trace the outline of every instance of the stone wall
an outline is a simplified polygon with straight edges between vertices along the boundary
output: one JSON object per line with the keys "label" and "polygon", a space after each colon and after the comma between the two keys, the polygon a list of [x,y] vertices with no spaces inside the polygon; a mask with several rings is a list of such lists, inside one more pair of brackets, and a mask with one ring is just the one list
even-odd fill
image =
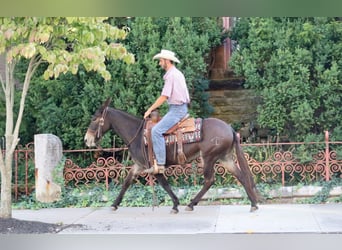
{"label": "stone wall", "polygon": [[260,97],[255,94],[255,90],[239,88],[233,88],[229,89],[213,89],[209,90],[210,96],[209,102],[214,108],[214,113],[210,116],[213,117],[218,118],[230,124],[243,122],[246,123],[256,120],[257,113],[256,109],[257,105],[260,101]]}

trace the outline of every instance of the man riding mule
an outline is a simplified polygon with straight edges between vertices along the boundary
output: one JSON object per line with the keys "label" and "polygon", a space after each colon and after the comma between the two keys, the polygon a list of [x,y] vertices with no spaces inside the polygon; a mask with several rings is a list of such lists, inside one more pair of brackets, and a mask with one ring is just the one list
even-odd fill
{"label": "man riding mule", "polygon": [[[112,205],[113,210],[117,209],[123,198],[126,191],[132,183],[135,178],[142,174],[150,173],[154,173],[158,182],[164,189],[172,199],[173,205],[171,212],[178,213],[179,200],[172,190],[163,172],[158,171],[154,172],[154,165],[151,172],[151,166],[147,152],[144,130],[146,119],[154,109],[158,107],[167,100],[170,108],[168,113],[153,127],[155,135],[156,144],[154,148],[156,152],[157,164],[167,168],[172,165],[180,165],[178,157],[173,157],[177,154],[176,149],[172,144],[165,145],[164,133],[187,114],[187,105],[190,100],[184,78],[171,62],[179,62],[172,52],[164,50],[153,58],[160,59],[159,65],[163,67],[167,71],[164,77],[165,83],[161,96],[155,102],[146,112],[143,119],[139,118],[120,110],[109,107],[110,99],[108,99],[95,113],[91,121],[85,136],[84,141],[88,147],[96,147],[102,137],[107,131],[111,130],[121,137],[128,147],[134,163],[123,183],[119,194]],[[214,118],[201,119],[201,140],[196,141],[189,143],[183,145],[182,151],[188,164],[199,157],[203,167],[204,182],[202,188],[186,207],[186,210],[192,211],[204,195],[215,182],[215,172],[214,165],[218,160],[242,184],[251,203],[251,211],[258,210],[257,203],[261,197],[259,195],[252,175],[240,144],[238,136],[231,126],[221,120]],[[182,86],[180,92],[174,100],[172,90],[169,85],[173,85],[173,91],[178,82]],[[233,156],[234,150],[236,155],[236,162]],[[171,71],[175,71],[175,77]]]}
{"label": "man riding mule", "polygon": [[189,94],[184,75],[175,67],[174,63],[180,63],[178,59],[175,56],[174,52],[167,50],[161,50],[161,52],[153,57],[153,59],[159,59],[159,64],[166,72],[163,78],[164,80],[164,85],[161,94],[145,113],[143,118],[145,119],[150,115],[152,111],[156,109],[166,101],[168,101],[169,109],[165,116],[152,128],[151,134],[154,152],[156,159],[156,163],[152,168],[154,174],[158,172],[162,173],[165,167],[166,159],[166,155],[165,140],[163,134],[185,117],[188,111],[188,105],[190,102]]}

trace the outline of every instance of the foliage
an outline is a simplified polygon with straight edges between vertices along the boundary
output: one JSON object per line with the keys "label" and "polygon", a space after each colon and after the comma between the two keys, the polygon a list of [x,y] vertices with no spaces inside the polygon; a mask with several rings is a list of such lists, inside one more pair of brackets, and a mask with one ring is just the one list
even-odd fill
{"label": "foliage", "polygon": [[322,134],[326,129],[333,134],[341,133],[342,108],[340,104],[342,96],[341,74],[342,62],[340,55],[342,51],[342,23],[340,19],[323,17],[311,18],[282,18],[240,18],[230,37],[238,42],[239,48],[233,53],[230,64],[236,73],[245,77],[245,87],[256,89],[264,100],[258,107],[258,123],[262,126],[276,129],[277,133],[288,136],[292,140],[301,141],[309,134]]}
{"label": "foliage", "polygon": [[[65,149],[84,148],[83,138],[91,117],[94,112],[107,97],[112,97],[112,106],[138,116],[142,116],[146,110],[160,93],[163,83],[163,71],[152,57],[163,48],[175,51],[181,62],[177,67],[184,72],[189,87],[192,103],[190,111],[192,115],[205,117],[209,115],[212,109],[208,102],[207,59],[211,48],[219,44],[222,38],[222,25],[218,22],[218,18],[165,18],[139,17],[135,18],[110,18],[109,23],[130,31],[122,44],[135,56],[136,64],[128,64],[118,60],[106,60],[105,65],[113,77],[105,83],[98,73],[87,72],[86,67],[80,66],[76,75],[68,74],[62,75],[57,79],[51,79],[48,83],[42,80],[42,76],[45,69],[44,64],[32,80],[32,86],[27,102],[28,115],[24,117],[25,125],[20,132],[23,142],[32,141],[33,133],[53,133],[61,138]],[[121,139],[108,133],[101,143],[102,147],[109,147],[122,145]],[[162,115],[166,110],[166,105],[160,108]]]}
{"label": "foliage", "polygon": [[316,154],[325,150],[324,136],[322,134],[318,135],[313,134],[309,132],[306,137],[304,142],[305,144],[295,147],[293,151],[293,155],[299,160],[299,162],[303,164],[308,163],[313,161],[313,157],[315,153]]}
{"label": "foliage", "polygon": [[[340,186],[342,185],[342,179],[340,178],[333,178],[328,182],[322,181],[316,184],[322,187],[321,191],[320,191],[314,196],[310,198],[305,200],[306,203],[314,204],[318,204],[327,202],[329,198],[330,191],[335,187]],[[338,202],[342,200],[342,195],[340,195],[340,197],[333,199],[335,198],[331,199],[336,202]]]}
{"label": "foliage", "polygon": [[[111,75],[105,64],[106,59],[114,60],[119,59],[126,63],[130,63],[134,62],[133,54],[127,52],[126,48],[118,42],[127,36],[127,32],[105,22],[106,18],[83,18],[79,17],[75,18],[39,18],[35,17],[29,18],[1,18],[0,23],[1,27],[0,34],[0,53],[6,52],[5,55],[7,64],[12,66],[14,71],[18,72],[17,77],[20,83],[25,82],[23,90],[27,91],[33,73],[38,69],[36,80],[44,87],[36,89],[32,91],[36,98],[42,97],[44,98],[37,101],[40,105],[32,107],[27,114],[33,113],[33,115],[25,116],[21,132],[30,133],[31,141],[25,140],[25,133],[22,143],[32,142],[36,119],[35,115],[40,116],[48,113],[51,117],[49,128],[60,129],[60,117],[66,114],[65,110],[58,109],[58,104],[52,101],[57,101],[49,96],[42,96],[42,91],[50,89],[49,93],[58,91],[60,87],[62,91],[60,94],[67,96],[65,92],[74,87],[71,82],[66,86],[47,85],[63,74],[70,72],[74,75],[87,71],[97,72],[99,79],[107,81],[111,79]],[[19,104],[18,100],[23,96],[25,101],[26,93],[21,96],[22,88],[17,88],[18,99],[16,97],[15,107],[18,108]],[[41,107],[45,107],[43,114],[39,113]],[[1,123],[1,131],[6,124]],[[48,105],[42,105],[46,99]],[[2,85],[6,79],[1,79]],[[13,119],[9,117],[7,113],[6,119]],[[51,80],[51,82],[47,82],[43,80]],[[43,128],[47,126],[44,123]],[[19,68],[15,67],[19,64]],[[2,97],[2,90],[0,96]]]}
{"label": "foliage", "polygon": [[[61,199],[58,201],[51,203],[43,203],[36,200],[34,192],[28,196],[24,196],[12,207],[23,209],[57,208],[64,207],[97,207],[110,206],[119,193],[120,189],[120,186],[111,186],[109,191],[105,190],[104,185],[96,185],[88,187],[86,186],[81,186],[77,188],[63,187]],[[121,206],[137,207],[159,205],[169,206],[172,205],[172,201],[168,194],[158,185],[153,187],[139,184],[134,184],[127,191],[121,204]],[[181,204],[185,204],[189,203],[194,194],[200,190],[201,186],[197,186],[193,187],[173,188],[177,194],[180,190],[185,190],[184,194],[179,197]]]}
{"label": "foliage", "polygon": [[[109,207],[120,192],[120,186],[111,185],[109,191],[106,190],[104,185],[94,185],[92,186],[81,186],[76,188],[64,187],[62,191],[62,195],[61,200],[51,203],[43,203],[36,200],[34,192],[28,196],[24,196],[17,202],[13,204],[13,208],[22,209],[60,208],[67,207]],[[172,200],[164,190],[158,185],[152,187],[139,184],[134,184],[128,189],[120,206],[125,207],[164,206],[172,206]],[[341,186],[341,178],[335,178],[328,182],[323,181],[311,184],[315,186],[322,186],[322,190],[312,197],[298,200],[293,202],[312,204],[317,204],[330,201],[337,202],[341,202],[342,196],[334,198],[329,197],[330,190],[335,187]],[[222,198],[213,191],[212,196],[208,196],[208,200],[202,200],[200,204],[250,204],[244,189],[241,185],[233,185],[229,187],[239,191],[242,195],[242,199]],[[185,205],[189,203],[194,196],[199,192],[202,186],[184,186],[176,187],[172,187],[174,193],[178,196],[181,205]],[[276,199],[271,193],[275,190],[277,190],[282,186],[278,184],[258,183],[257,188],[264,199],[269,201]],[[210,189],[219,189],[219,186],[214,186]],[[302,186],[302,184],[297,184],[296,188]]]}
{"label": "foliage", "polygon": [[[19,134],[24,111],[25,103],[32,76],[43,63],[45,67],[41,76],[46,80],[57,78],[62,74],[69,72],[76,75],[81,64],[88,71],[96,71],[106,82],[112,78],[105,64],[105,59],[114,60],[119,59],[127,63],[134,63],[134,56],[128,52],[124,46],[118,42],[126,37],[127,33],[124,29],[120,29],[105,22],[107,18],[99,17],[92,18],[88,17],[1,17],[0,22],[0,55],[4,54],[5,76],[0,75],[1,91],[0,98],[5,100],[6,114],[5,132],[6,150],[3,154],[0,149],[1,195],[0,217],[11,218],[11,174],[13,154],[19,140]],[[22,72],[23,77],[19,83],[15,81],[14,72],[17,68],[17,64],[22,61],[26,64]],[[19,102],[15,104],[16,96],[20,92]]]}
{"label": "foliage", "polygon": [[[7,63],[13,63],[17,59],[24,58],[29,59],[36,56],[39,57],[37,62],[46,62],[48,65],[43,74],[45,81],[53,77],[57,78],[62,73],[71,72],[76,75],[80,63],[89,71],[93,70],[98,72],[105,80],[109,80],[111,76],[104,63],[106,58],[117,59],[121,59],[128,63],[134,62],[133,55],[127,52],[125,48],[121,44],[117,43],[118,40],[124,39],[127,33],[123,30],[104,22],[107,18],[83,18],[79,17],[57,18],[26,18],[19,17],[17,18],[3,18],[0,20],[1,26],[0,54],[6,52],[6,59]],[[108,44],[106,40],[112,41]]]}
{"label": "foliage", "polygon": [[27,181],[29,187],[30,186],[34,186],[35,184],[35,165],[34,161],[35,160],[29,159],[26,164],[25,161],[18,161],[19,165],[18,163],[17,169],[12,168],[12,173],[13,179],[16,177],[18,181],[18,186],[23,186],[23,188],[26,184]]}

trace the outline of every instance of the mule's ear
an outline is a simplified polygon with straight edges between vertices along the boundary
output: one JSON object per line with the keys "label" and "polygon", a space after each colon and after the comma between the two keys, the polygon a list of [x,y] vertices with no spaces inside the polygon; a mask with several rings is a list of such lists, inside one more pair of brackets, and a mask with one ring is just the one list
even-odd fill
{"label": "mule's ear", "polygon": [[111,99],[109,96],[107,99],[98,110],[98,112],[102,113],[103,111],[104,110],[108,107],[111,101]]}
{"label": "mule's ear", "polygon": [[103,105],[104,108],[108,107],[111,102],[111,98],[109,96]]}

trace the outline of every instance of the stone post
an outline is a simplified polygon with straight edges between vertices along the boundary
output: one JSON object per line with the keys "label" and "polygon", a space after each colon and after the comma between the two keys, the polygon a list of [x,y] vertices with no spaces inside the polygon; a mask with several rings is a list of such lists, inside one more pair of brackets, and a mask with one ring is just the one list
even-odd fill
{"label": "stone post", "polygon": [[[62,143],[60,139],[56,136],[52,134],[37,134],[34,136],[35,160],[35,176],[36,198],[38,201],[45,202],[53,202],[59,200],[61,195],[61,187],[53,182],[53,172],[55,168],[60,162],[62,158]],[[62,175],[64,173],[57,173]]]}

